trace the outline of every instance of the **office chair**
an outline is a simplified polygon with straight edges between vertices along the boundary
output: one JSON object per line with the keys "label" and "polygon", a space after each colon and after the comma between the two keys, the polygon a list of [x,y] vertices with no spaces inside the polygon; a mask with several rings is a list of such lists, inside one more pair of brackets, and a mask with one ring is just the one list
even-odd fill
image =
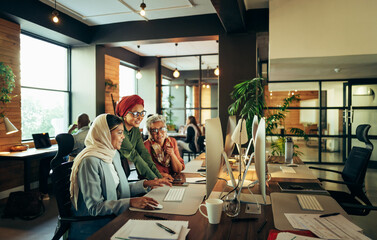
{"label": "office chair", "polygon": [[343,181],[338,181],[329,179],[317,178],[322,182],[329,182],[347,185],[350,192],[334,191],[328,191],[331,195],[343,208],[348,214],[365,216],[365,215],[369,214],[370,210],[377,210],[377,208],[372,206],[372,205],[365,193],[364,182],[369,161],[374,147],[368,138],[368,132],[371,126],[368,124],[358,125],[356,131],[356,135],[358,140],[365,143],[366,147],[352,147],[351,151],[346,161],[342,172],[333,170],[315,167],[309,167],[312,169],[327,171],[340,174],[342,177]]}
{"label": "office chair", "polygon": [[198,152],[188,151],[183,149],[182,152],[182,157],[183,159],[186,154],[188,156],[188,160],[189,162],[191,161],[191,157],[195,158],[196,157],[202,153],[205,152],[205,143],[204,145],[205,140],[205,136],[199,136],[197,141],[198,147],[199,145],[199,150]]}
{"label": "office chair", "polygon": [[71,212],[71,208],[70,189],[70,179],[71,169],[74,162],[65,162],[53,168],[51,176],[53,187],[54,194],[56,199],[59,213],[58,218],[58,223],[56,228],[55,233],[52,239],[57,240],[61,238],[65,232],[69,229],[72,222],[85,221],[89,221],[106,218],[114,218],[114,215],[102,216],[72,216]]}
{"label": "office chair", "polygon": [[50,164],[50,168],[53,169],[58,166],[65,162],[68,155],[72,152],[74,145],[74,139],[72,135],[68,133],[61,133],[56,136],[56,140],[58,145],[58,151],[54,158],[51,160]]}
{"label": "office chair", "polygon": [[[139,181],[138,177],[137,179],[134,178],[130,179],[129,176],[130,176],[132,171],[136,171],[136,168],[132,169],[130,168],[129,163],[127,158],[125,158],[120,152],[121,163],[125,173],[128,180],[128,182],[132,182]],[[139,176],[139,172],[137,175]]]}

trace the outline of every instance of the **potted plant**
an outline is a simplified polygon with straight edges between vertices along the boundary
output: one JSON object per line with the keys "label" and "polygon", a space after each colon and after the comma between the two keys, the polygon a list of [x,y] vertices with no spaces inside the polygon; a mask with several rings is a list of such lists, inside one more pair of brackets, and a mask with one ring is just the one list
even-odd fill
{"label": "potted plant", "polygon": [[[279,136],[275,142],[272,137],[273,131],[275,129],[280,125],[284,124],[289,105],[295,101],[299,101],[300,95],[293,95],[284,99],[281,107],[274,111],[264,111],[268,110],[265,99],[264,90],[265,82],[263,78],[258,77],[251,80],[247,80],[234,86],[234,89],[231,93],[231,98],[235,101],[228,107],[228,113],[231,115],[238,115],[246,120],[246,124],[248,136],[252,136],[252,122],[255,114],[259,118],[266,117],[266,135],[271,135],[271,154],[282,156],[285,152],[285,136]],[[288,131],[296,136],[303,137],[307,142],[308,138],[304,131],[298,128],[292,128]],[[294,155],[296,156],[302,154],[302,153],[298,151],[299,146],[295,143],[294,148]]]}
{"label": "potted plant", "polygon": [[5,117],[3,109],[4,108],[4,104],[9,103],[12,99],[13,96],[11,94],[13,91],[15,87],[15,76],[11,68],[7,65],[2,62],[0,62],[0,101],[2,104],[0,108],[1,108],[1,110],[0,117],[4,118]]}
{"label": "potted plant", "polygon": [[169,109],[165,112],[167,124],[168,131],[175,131],[174,116],[172,115],[174,115],[171,109],[172,109],[173,105],[173,101],[175,98],[174,96],[170,95],[169,94],[168,101],[169,105]]}

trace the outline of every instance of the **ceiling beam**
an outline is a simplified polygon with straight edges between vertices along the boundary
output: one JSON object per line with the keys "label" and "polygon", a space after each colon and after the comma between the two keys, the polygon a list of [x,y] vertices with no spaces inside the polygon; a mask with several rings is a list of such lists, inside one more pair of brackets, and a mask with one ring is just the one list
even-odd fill
{"label": "ceiling beam", "polygon": [[212,4],[217,12],[218,17],[224,28],[227,33],[234,33],[245,32],[246,30],[245,18],[246,10],[243,0],[211,0]]}

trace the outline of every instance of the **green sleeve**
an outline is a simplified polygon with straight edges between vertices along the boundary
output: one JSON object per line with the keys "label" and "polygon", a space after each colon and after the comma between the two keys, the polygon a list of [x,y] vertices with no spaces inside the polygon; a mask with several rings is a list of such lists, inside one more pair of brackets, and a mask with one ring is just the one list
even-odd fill
{"label": "green sleeve", "polygon": [[[151,180],[157,177],[157,178],[161,178],[162,176],[161,175],[154,164],[149,154],[145,148],[143,144],[144,150],[149,156],[149,158],[145,158],[145,154],[141,152],[139,152],[138,143],[140,140],[142,144],[142,142],[141,136],[138,132],[139,136],[135,136],[135,137],[130,139],[130,136],[126,133],[125,132],[125,137],[122,144],[120,151],[123,156],[132,162],[134,162],[136,168],[140,175],[144,176],[145,177],[150,180]],[[155,170],[154,172],[151,168],[151,165],[152,163]],[[157,175],[156,173],[155,171],[157,171]],[[132,133],[135,134],[135,132]]]}

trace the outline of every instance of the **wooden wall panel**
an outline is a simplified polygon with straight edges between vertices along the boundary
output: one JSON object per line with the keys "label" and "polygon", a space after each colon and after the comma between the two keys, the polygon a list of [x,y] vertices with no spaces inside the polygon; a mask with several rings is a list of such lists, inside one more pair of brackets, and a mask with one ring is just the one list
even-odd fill
{"label": "wooden wall panel", "polygon": [[9,119],[19,130],[18,132],[10,135],[6,135],[5,131],[5,127],[1,118],[0,123],[0,151],[8,151],[11,146],[21,143],[21,112],[20,105],[21,107],[20,86],[20,25],[1,19],[0,20],[0,62],[4,62],[5,64],[10,66],[16,77],[16,86],[12,94],[14,97],[10,103],[0,106],[6,115]]}
{"label": "wooden wall panel", "polygon": [[111,88],[107,86],[105,90],[105,112],[108,113],[114,114],[113,106],[112,104],[111,93],[113,96],[114,101],[118,101],[119,97],[119,70],[120,60],[116,58],[112,57],[108,55],[105,55],[105,79],[110,79],[113,83],[117,85],[117,88]]}

